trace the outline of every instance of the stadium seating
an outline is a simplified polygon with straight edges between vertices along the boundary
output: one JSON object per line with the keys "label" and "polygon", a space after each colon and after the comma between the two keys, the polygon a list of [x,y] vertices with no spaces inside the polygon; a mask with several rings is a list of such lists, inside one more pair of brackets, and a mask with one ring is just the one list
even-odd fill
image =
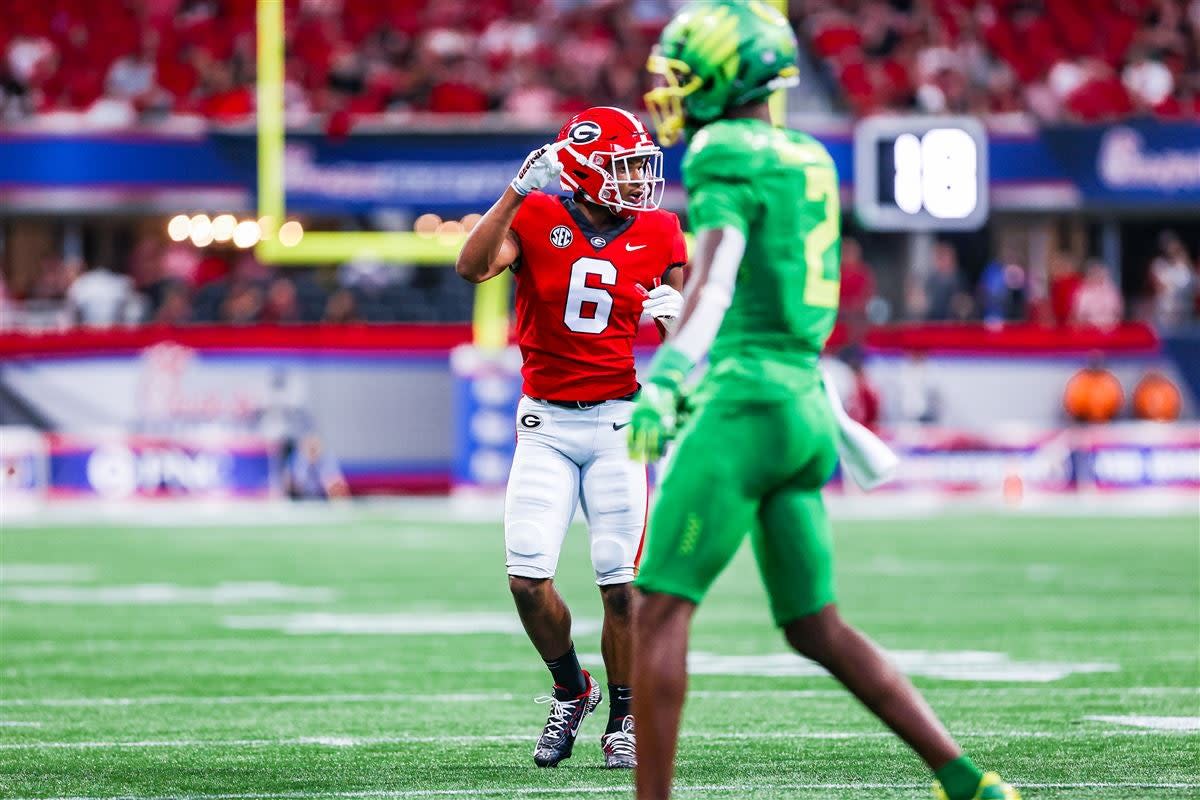
{"label": "stadium seating", "polygon": [[[1146,111],[1173,119],[1200,113],[1200,73],[1194,20],[1176,0],[933,0],[923,12],[916,4],[878,0],[806,0],[793,4],[793,22],[841,99],[856,113],[909,108],[980,113],[1031,111],[1045,117],[1096,121]],[[365,115],[394,111],[453,113],[501,111],[533,117],[572,111],[593,102],[638,106],[645,79],[639,69],[670,4],[637,0],[593,5],[532,0],[395,0],[307,3],[289,0],[288,102],[291,114],[319,114],[336,130]],[[0,34],[0,116],[11,118],[56,111],[80,112],[115,121],[167,114],[195,114],[227,122],[253,113],[254,0],[159,0],[138,13],[136,4],[53,0],[18,3]]]}

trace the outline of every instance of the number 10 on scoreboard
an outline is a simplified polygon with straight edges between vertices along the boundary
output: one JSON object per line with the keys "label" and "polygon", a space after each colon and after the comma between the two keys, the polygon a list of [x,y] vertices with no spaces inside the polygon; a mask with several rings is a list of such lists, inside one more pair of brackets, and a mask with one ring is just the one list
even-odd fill
{"label": "number 10 on scoreboard", "polygon": [[896,231],[932,231],[977,229],[986,223],[988,211],[987,148],[986,132],[978,120],[968,117],[934,117],[926,118],[876,117],[863,120],[855,130],[855,206],[862,224],[869,229]]}

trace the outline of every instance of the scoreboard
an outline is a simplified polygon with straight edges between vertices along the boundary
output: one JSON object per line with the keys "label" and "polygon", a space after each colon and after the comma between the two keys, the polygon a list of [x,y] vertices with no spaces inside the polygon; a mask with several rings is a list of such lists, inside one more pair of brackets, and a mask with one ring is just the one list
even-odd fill
{"label": "scoreboard", "polygon": [[986,223],[988,214],[988,172],[986,130],[974,117],[900,117],[882,116],[864,119],[856,126],[854,141],[855,175],[854,198],[859,221],[868,229],[886,231],[941,231],[978,229]]}

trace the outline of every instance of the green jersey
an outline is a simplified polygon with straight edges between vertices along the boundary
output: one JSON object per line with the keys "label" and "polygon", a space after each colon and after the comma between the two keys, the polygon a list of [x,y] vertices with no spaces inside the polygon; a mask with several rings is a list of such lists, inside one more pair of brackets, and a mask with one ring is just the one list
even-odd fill
{"label": "green jersey", "polygon": [[837,172],[826,148],[808,134],[776,128],[761,120],[725,119],[707,125],[693,136],[683,162],[683,178],[689,197],[689,216],[693,231],[733,226],[745,235],[746,250],[738,272],[734,293],[710,352],[711,378],[727,370],[745,373],[747,362],[762,361],[813,368],[834,324],[837,312],[840,274],[840,215]]}
{"label": "green jersey", "polygon": [[825,148],[806,134],[774,128],[765,122],[739,119],[714,121],[693,135],[683,166],[693,230],[735,227],[745,236],[746,248],[734,285],[733,296],[709,353],[710,367],[694,394],[655,504],[637,584],[643,591],[673,594],[698,604],[750,532],[776,623],[782,625],[815,613],[835,600],[831,529],[819,493],[837,463],[837,423],[820,381],[817,358],[834,324],[838,304],[840,248],[838,183],[835,168]]}

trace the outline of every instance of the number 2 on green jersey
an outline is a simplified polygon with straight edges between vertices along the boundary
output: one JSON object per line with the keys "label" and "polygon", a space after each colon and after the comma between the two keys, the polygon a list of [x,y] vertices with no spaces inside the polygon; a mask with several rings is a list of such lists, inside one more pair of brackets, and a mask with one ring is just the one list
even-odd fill
{"label": "number 2 on green jersey", "polygon": [[829,167],[812,165],[805,168],[805,198],[810,201],[822,202],[824,206],[824,218],[810,230],[804,240],[806,270],[805,271],[804,304],[816,307],[833,309],[838,306],[840,280],[825,278],[825,259],[828,252],[839,240],[839,198],[835,171]]}

